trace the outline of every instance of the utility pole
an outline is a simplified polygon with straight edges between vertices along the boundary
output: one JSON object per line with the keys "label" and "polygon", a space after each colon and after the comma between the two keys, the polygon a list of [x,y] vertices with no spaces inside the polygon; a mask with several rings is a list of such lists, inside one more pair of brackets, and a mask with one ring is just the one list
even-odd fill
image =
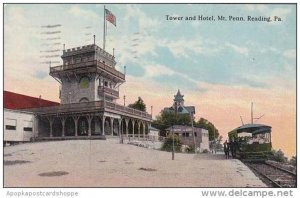
{"label": "utility pole", "polygon": [[251,102],[251,124],[253,124],[253,102]]}
{"label": "utility pole", "polygon": [[193,120],[194,120],[193,117],[193,113],[192,111],[190,115],[191,115],[192,132],[193,134],[194,148],[194,152],[196,155],[196,142],[194,129]]}
{"label": "utility pole", "polygon": [[175,151],[174,138],[174,125],[176,121],[177,115],[177,103],[175,103],[176,107],[175,105],[175,116],[174,123],[172,123],[172,160],[174,160]]}
{"label": "utility pole", "polygon": [[174,160],[175,151],[174,140],[174,125],[172,125],[172,160]]}
{"label": "utility pole", "polygon": [[214,125],[214,148],[216,154],[216,129]]}
{"label": "utility pole", "polygon": [[240,116],[240,117],[242,124],[243,125],[244,125],[243,118],[242,120],[242,116]]}

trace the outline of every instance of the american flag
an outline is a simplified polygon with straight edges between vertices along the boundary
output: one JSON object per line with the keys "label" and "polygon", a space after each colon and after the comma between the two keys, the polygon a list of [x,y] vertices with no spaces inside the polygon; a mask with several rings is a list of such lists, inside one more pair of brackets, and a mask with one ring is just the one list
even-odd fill
{"label": "american flag", "polygon": [[107,9],[105,9],[106,13],[106,20],[110,22],[111,23],[116,26],[116,17]]}

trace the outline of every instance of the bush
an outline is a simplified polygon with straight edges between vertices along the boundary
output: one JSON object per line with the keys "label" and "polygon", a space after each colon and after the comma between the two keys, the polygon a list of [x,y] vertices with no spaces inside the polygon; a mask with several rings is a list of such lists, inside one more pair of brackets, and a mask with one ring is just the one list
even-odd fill
{"label": "bush", "polygon": [[278,162],[287,162],[287,157],[285,157],[283,151],[282,153],[281,149],[277,150],[279,151],[273,150],[272,151],[274,158],[274,160]]}
{"label": "bush", "polygon": [[[172,144],[173,146],[173,137],[171,133],[168,137],[166,137],[161,149],[161,150],[166,151],[170,151],[168,152],[172,151],[173,147]],[[178,136],[176,135],[174,135],[174,144],[175,150],[176,152],[180,152],[181,150],[182,144]]]}
{"label": "bush", "polygon": [[294,156],[290,159],[289,163],[294,166],[297,166],[297,158],[298,157]]}
{"label": "bush", "polygon": [[195,149],[194,146],[187,146],[185,150],[185,152],[190,153],[195,153]]}
{"label": "bush", "polygon": [[203,153],[207,153],[210,152],[206,149],[205,149],[201,152]]}

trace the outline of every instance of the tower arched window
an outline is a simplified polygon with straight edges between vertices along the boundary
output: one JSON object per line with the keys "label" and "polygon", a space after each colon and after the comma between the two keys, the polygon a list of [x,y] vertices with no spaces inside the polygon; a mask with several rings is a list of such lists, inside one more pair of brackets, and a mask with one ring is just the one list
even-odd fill
{"label": "tower arched window", "polygon": [[86,77],[82,77],[80,80],[80,84],[79,82],[80,85],[80,88],[88,88],[89,86],[89,78],[85,76]]}
{"label": "tower arched window", "polygon": [[81,103],[85,102],[89,102],[88,98],[84,97],[80,99],[79,102]]}

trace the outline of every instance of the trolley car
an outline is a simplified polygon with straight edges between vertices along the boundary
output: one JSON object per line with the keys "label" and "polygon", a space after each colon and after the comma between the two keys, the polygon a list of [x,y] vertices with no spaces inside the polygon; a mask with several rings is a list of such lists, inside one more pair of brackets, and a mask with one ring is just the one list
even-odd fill
{"label": "trolley car", "polygon": [[233,156],[241,159],[254,161],[255,160],[265,160],[271,158],[272,154],[271,152],[272,148],[271,135],[271,127],[266,125],[258,124],[245,124],[233,130],[228,133],[228,137],[230,148],[234,150]]}

